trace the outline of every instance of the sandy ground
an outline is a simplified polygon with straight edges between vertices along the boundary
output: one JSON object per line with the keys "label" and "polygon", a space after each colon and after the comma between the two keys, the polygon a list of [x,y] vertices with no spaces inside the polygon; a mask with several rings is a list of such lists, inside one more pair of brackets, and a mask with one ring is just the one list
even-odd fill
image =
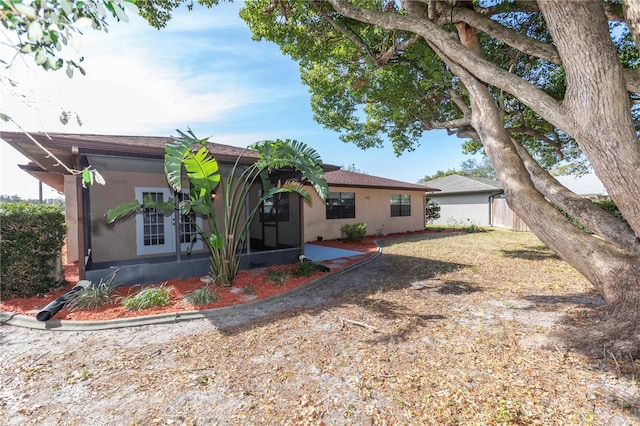
{"label": "sandy ground", "polygon": [[[463,243],[460,253],[452,252],[467,236],[461,236],[451,247],[453,261],[440,261],[429,266],[413,252],[430,253],[428,240],[388,246],[382,256],[362,268],[292,295],[255,306],[239,307],[235,312],[204,320],[90,332],[57,332],[0,326],[0,425],[125,425],[184,424],[196,425],[349,424],[445,424],[640,425],[640,391],[637,381],[640,363],[623,355],[591,359],[565,347],[556,332],[567,329],[566,318],[585,315],[601,306],[601,300],[587,290],[582,278],[571,275],[561,289],[555,287],[547,273],[567,273],[558,259],[535,259],[536,266],[519,269],[518,280],[532,279],[538,286],[525,283],[519,288],[492,287],[481,266],[470,265],[463,253],[470,250]],[[507,258],[504,266],[495,261],[492,270],[515,265]]]}

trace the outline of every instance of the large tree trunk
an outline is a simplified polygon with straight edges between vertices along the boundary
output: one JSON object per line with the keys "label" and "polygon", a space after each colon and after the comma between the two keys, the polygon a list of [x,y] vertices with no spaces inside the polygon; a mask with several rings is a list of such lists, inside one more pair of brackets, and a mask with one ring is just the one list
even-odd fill
{"label": "large tree trunk", "polygon": [[[504,127],[501,112],[487,88],[461,65],[447,57],[446,52],[436,50],[469,90],[472,110],[472,124],[477,131],[503,185],[508,204],[529,226],[538,237],[561,257],[585,275],[603,295],[616,319],[640,321],[640,258],[637,239],[633,231],[613,218],[609,218],[569,195],[567,191],[550,181],[556,181],[540,168],[529,163],[533,160],[521,147],[516,147]],[[612,79],[612,71],[582,66],[586,58],[578,56],[580,63],[564,66],[576,73],[565,99],[564,110],[579,130],[577,142],[586,141],[585,153],[589,156],[589,151],[607,149],[607,143],[614,145],[613,152],[594,153],[599,170],[611,180],[618,178],[624,182],[630,176],[637,176],[635,181],[622,186],[616,183],[613,187],[624,212],[640,219],[638,190],[640,157],[637,140],[629,114],[628,97],[621,69],[616,75],[618,82],[594,83],[594,73],[600,79]],[[602,232],[604,239],[597,238],[582,231],[573,225],[550,203],[549,199],[576,212]],[[467,25],[457,24],[460,39],[465,46],[479,54],[477,41],[471,39],[475,35]],[[596,20],[597,9],[590,12],[575,13],[574,20],[584,24]],[[601,94],[601,90],[619,90],[617,99]],[[573,68],[581,70],[585,68],[596,69],[588,75],[590,83],[582,80],[588,77]],[[591,39],[592,48],[603,50],[602,41],[597,44]],[[620,151],[631,157],[616,161]],[[629,120],[616,120],[621,114]],[[615,233],[620,231],[626,231],[626,237]],[[561,14],[556,11],[553,17],[560,19]],[[618,65],[615,55],[610,62]],[[599,35],[609,41],[607,33]],[[627,176],[619,176],[625,169]],[[588,31],[588,24],[581,31]],[[550,188],[540,187],[546,183]]]}

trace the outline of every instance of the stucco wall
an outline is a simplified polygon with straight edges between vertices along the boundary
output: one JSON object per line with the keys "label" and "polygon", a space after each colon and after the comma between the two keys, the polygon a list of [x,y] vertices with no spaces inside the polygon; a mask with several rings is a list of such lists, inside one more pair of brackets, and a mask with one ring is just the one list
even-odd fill
{"label": "stucco wall", "polygon": [[434,221],[433,224],[444,225],[465,225],[474,224],[480,226],[490,226],[490,220],[489,193],[482,193],[478,194],[440,195],[431,195],[430,198],[441,207],[440,214],[440,218]]}
{"label": "stucco wall", "polygon": [[[356,217],[352,219],[326,219],[326,210],[325,203],[312,191],[313,202],[311,207],[305,202],[303,207],[304,221],[304,241],[315,241],[319,235],[325,239],[333,239],[340,238],[340,229],[342,225],[360,222],[367,223],[367,235],[398,233],[424,229],[425,219],[424,191],[391,190],[381,189],[340,187],[329,187],[330,192],[355,192],[355,207]],[[390,195],[399,194],[411,194],[411,216],[401,217],[391,217],[390,208]]]}

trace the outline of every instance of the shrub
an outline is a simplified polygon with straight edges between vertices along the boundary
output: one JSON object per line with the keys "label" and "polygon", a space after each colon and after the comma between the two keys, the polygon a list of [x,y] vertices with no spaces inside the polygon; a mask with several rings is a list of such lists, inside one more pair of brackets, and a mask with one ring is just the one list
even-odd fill
{"label": "shrub", "polygon": [[113,275],[106,281],[102,281],[97,285],[92,284],[84,288],[74,295],[74,297],[65,306],[71,310],[80,309],[94,309],[112,303],[111,294],[115,288],[112,284],[113,279]]}
{"label": "shrub", "polygon": [[359,223],[347,224],[343,225],[340,230],[341,232],[341,236],[343,241],[357,243],[362,241],[366,235],[367,229],[366,223],[358,222]]}
{"label": "shrub", "polygon": [[615,203],[610,199],[604,199],[600,200],[593,200],[594,203],[604,210],[623,220],[625,220],[624,216],[622,214]]}
{"label": "shrub", "polygon": [[432,223],[436,220],[440,218],[440,212],[441,208],[439,205],[429,198],[426,198],[426,206],[425,219],[427,223]]}
{"label": "shrub", "polygon": [[292,271],[293,277],[307,277],[311,276],[322,269],[320,267],[318,264],[311,262],[300,262],[296,268]]}
{"label": "shrub", "polygon": [[191,305],[205,305],[219,300],[220,298],[219,294],[214,290],[207,286],[202,288],[197,289],[187,294],[183,297],[183,301]]}
{"label": "shrub", "polygon": [[153,307],[160,307],[170,305],[170,289],[163,285],[156,287],[150,287],[142,289],[136,294],[124,297],[121,301],[122,305],[128,310],[141,310]]}
{"label": "shrub", "polygon": [[289,272],[285,270],[272,269],[267,271],[266,278],[265,280],[278,286],[283,285],[289,277]]}
{"label": "shrub", "polygon": [[58,206],[39,204],[15,203],[8,203],[0,205],[0,283],[0,299],[7,299],[13,297],[30,297],[49,292],[52,288],[57,288],[65,285],[61,259],[61,250],[64,243],[66,228],[64,215]]}

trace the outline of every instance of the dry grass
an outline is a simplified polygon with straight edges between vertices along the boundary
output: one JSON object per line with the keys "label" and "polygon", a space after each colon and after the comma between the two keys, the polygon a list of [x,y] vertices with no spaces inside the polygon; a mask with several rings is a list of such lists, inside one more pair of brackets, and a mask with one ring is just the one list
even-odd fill
{"label": "dry grass", "polygon": [[[188,335],[178,334],[178,324],[151,335],[152,329],[126,330],[111,336],[106,332],[69,338],[50,354],[17,357],[8,369],[6,355],[0,355],[5,391],[2,424],[22,413],[68,424],[90,420],[94,424],[287,424],[492,425],[523,424],[552,425],[632,425],[640,422],[639,361],[621,357],[595,359],[567,350],[555,332],[564,327],[564,318],[584,318],[602,302],[580,274],[557,258],[529,233],[493,232],[452,236],[431,236],[385,242],[384,255],[364,268],[337,278],[326,286],[347,292],[330,298],[325,287],[315,289],[313,295],[323,301],[244,321],[233,327],[220,325],[214,330],[201,328]],[[82,393],[90,403],[59,404]],[[8,395],[28,395],[16,403]],[[56,382],[57,390],[51,393],[51,384]]]}

